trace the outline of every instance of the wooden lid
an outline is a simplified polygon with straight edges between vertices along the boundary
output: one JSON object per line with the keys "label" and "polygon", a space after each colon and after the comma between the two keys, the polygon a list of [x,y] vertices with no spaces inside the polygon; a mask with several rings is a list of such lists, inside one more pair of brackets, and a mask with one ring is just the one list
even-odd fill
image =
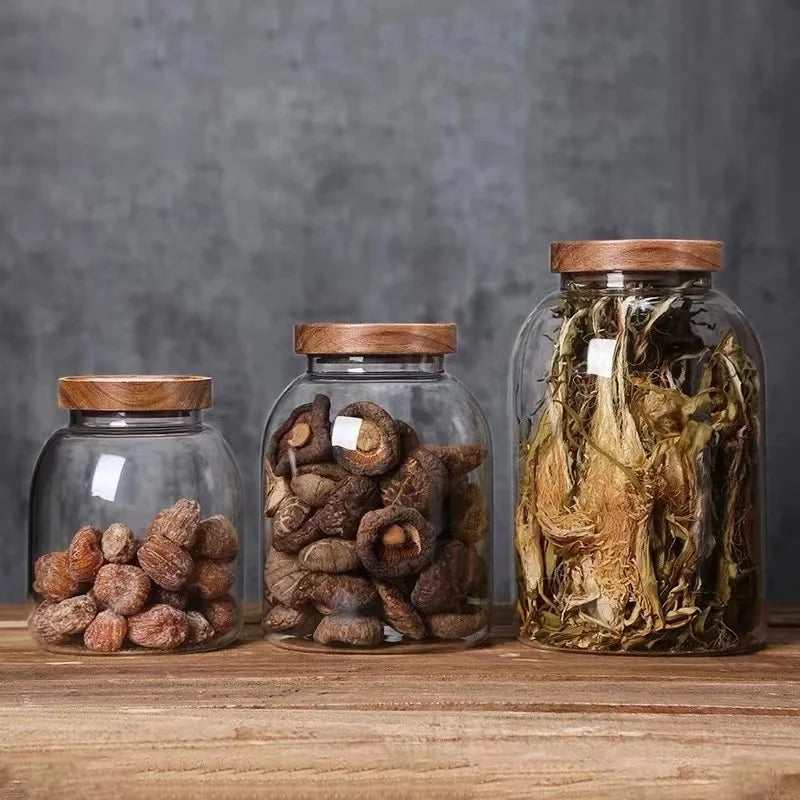
{"label": "wooden lid", "polygon": [[97,411],[183,411],[204,409],[211,406],[212,379],[208,377],[185,375],[89,375],[62,377],[58,383],[58,406],[67,409]]}
{"label": "wooden lid", "polygon": [[455,352],[457,348],[457,326],[452,323],[377,323],[361,324],[339,323],[303,323],[295,326],[295,352],[299,354],[318,355],[441,355]]}
{"label": "wooden lid", "polygon": [[597,240],[553,242],[550,247],[550,272],[563,273],[627,271],[684,271],[703,272],[718,271],[722,265],[722,242],[708,240],[649,239],[632,239],[628,240]]}

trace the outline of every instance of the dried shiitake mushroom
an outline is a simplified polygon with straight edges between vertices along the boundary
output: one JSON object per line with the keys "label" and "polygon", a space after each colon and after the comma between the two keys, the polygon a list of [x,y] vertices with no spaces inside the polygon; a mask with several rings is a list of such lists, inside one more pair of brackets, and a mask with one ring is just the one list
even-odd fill
{"label": "dried shiitake mushroom", "polygon": [[298,474],[291,481],[291,490],[298,498],[312,508],[318,508],[324,505],[327,500],[337,487],[336,481],[314,472],[310,472],[303,474]]}
{"label": "dried shiitake mushroom", "polygon": [[350,404],[341,410],[337,418],[354,418],[360,421],[360,428],[353,449],[337,444],[333,445],[333,454],[337,462],[350,472],[358,475],[375,476],[383,474],[392,469],[399,462],[400,452],[398,431],[394,420],[384,409],[374,403],[363,401]]}
{"label": "dried shiitake mushroom", "polygon": [[266,493],[264,513],[267,517],[273,517],[277,511],[283,500],[291,494],[289,479],[285,477],[280,477],[276,476],[268,460],[265,460],[264,468]]}
{"label": "dried shiitake mushroom", "polygon": [[276,476],[290,476],[292,472],[292,458],[295,467],[330,460],[331,452],[329,411],[331,402],[326,395],[317,394],[312,403],[305,404],[296,408],[285,422],[276,430],[269,444],[267,456],[270,464]]}
{"label": "dried shiitake mushroom", "polygon": [[472,445],[436,445],[424,448],[436,455],[443,463],[450,477],[454,478],[463,476],[475,469],[483,462],[486,456],[486,450],[480,447]]}
{"label": "dried shiitake mushroom", "polygon": [[[298,565],[297,557],[278,551],[273,548],[268,553],[264,576],[264,583],[271,596],[283,604],[294,607],[297,603],[298,585],[307,572]],[[306,602],[300,602],[298,606],[303,607]]]}
{"label": "dried shiitake mushroom", "polygon": [[361,564],[357,551],[356,543],[351,540],[346,540],[336,537],[327,537],[310,544],[303,548],[298,555],[298,564],[309,571],[333,573],[344,573],[353,571],[359,568]]}
{"label": "dried shiitake mushroom", "polygon": [[365,513],[380,506],[380,496],[377,484],[369,478],[358,476],[351,476],[340,485],[329,497],[325,505],[317,511],[312,519],[321,532],[326,535],[350,539],[355,538],[360,521]]}
{"label": "dried shiitake mushroom", "polygon": [[320,644],[327,645],[333,643],[340,643],[354,646],[375,647],[381,644],[383,639],[383,630],[380,620],[375,617],[359,617],[337,614],[322,618],[314,633],[314,641]]}
{"label": "dried shiitake mushroom", "polygon": [[408,457],[408,455],[420,446],[421,440],[415,429],[407,423],[401,420],[395,420],[398,436],[401,461]]}
{"label": "dried shiitake mushroom", "polygon": [[433,554],[434,536],[431,524],[415,509],[398,506],[367,512],[362,518],[356,540],[359,557],[365,568],[375,577],[402,577],[418,572],[429,564]]}
{"label": "dried shiitake mushroom", "polygon": [[394,472],[381,480],[381,496],[385,506],[397,505],[413,508],[430,517],[437,515],[438,508],[442,504],[448,483],[446,470],[441,460],[434,454],[424,449],[418,449],[411,454]]}
{"label": "dried shiitake mushroom", "polygon": [[452,640],[464,638],[484,629],[489,621],[485,610],[481,609],[470,613],[446,613],[432,614],[426,618],[428,625],[433,636],[440,639]]}
{"label": "dried shiitake mushroom", "polygon": [[374,586],[367,579],[354,575],[307,572],[300,581],[294,593],[292,606],[302,607],[306,602],[321,606],[334,613],[362,609],[372,604],[377,596]]}
{"label": "dried shiitake mushroom", "polygon": [[269,633],[277,633],[290,632],[294,635],[302,637],[310,635],[316,628],[320,620],[320,614],[313,608],[297,609],[278,603],[271,608],[265,615],[262,621],[264,630]]}
{"label": "dried shiitake mushroom", "polygon": [[302,547],[323,535],[321,532],[315,535],[317,525],[305,527],[304,523],[311,517],[312,508],[295,496],[291,495],[282,501],[273,519],[272,526],[272,546],[279,550],[296,554]]}
{"label": "dried shiitake mushroom", "polygon": [[452,480],[451,485],[451,491],[449,499],[450,523],[449,529],[451,537],[467,543],[480,541],[488,535],[488,515],[484,495],[479,485],[468,482],[466,477],[462,477]]}
{"label": "dried shiitake mushroom", "polygon": [[467,593],[468,587],[473,579],[470,570],[471,561],[467,547],[461,541],[451,540],[442,546],[431,564],[420,574],[411,596],[411,600],[415,607],[425,614],[432,614],[440,612],[457,610]]}
{"label": "dried shiitake mushroom", "polygon": [[390,583],[383,581],[375,581],[374,584],[382,604],[382,617],[389,625],[403,635],[415,640],[419,640],[425,637],[426,629],[424,621],[409,600],[404,596],[400,590]]}

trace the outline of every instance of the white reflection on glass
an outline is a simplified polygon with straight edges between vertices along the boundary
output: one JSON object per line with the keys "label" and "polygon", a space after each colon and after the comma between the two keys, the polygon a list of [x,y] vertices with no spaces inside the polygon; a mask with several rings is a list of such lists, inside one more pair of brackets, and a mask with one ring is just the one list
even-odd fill
{"label": "white reflection on glass", "polygon": [[126,460],[123,456],[108,454],[101,454],[96,464],[92,481],[91,492],[92,496],[100,497],[110,502],[114,501],[123,468]]}

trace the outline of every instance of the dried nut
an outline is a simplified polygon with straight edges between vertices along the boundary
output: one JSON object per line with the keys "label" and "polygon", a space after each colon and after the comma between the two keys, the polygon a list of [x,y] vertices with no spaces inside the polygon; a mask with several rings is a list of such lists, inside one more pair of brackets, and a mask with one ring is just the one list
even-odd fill
{"label": "dried nut", "polygon": [[480,447],[472,445],[440,445],[438,446],[430,446],[425,448],[439,457],[444,464],[450,477],[454,478],[464,476],[482,464],[486,456],[486,450]]}
{"label": "dried nut", "polygon": [[239,608],[235,600],[229,596],[204,602],[202,608],[202,612],[218,636],[228,633],[238,625],[240,617],[240,613]]}
{"label": "dried nut", "polygon": [[377,593],[371,582],[359,576],[308,572],[300,581],[293,597],[293,607],[300,607],[308,603],[318,604],[333,612],[350,611],[364,608],[376,601]]}
{"label": "dried nut", "polygon": [[143,647],[164,650],[176,649],[187,640],[189,625],[187,616],[184,612],[167,605],[155,605],[147,610],[129,617],[127,636],[130,641]]}
{"label": "dried nut", "polygon": [[440,510],[448,484],[446,469],[439,458],[425,449],[420,449],[413,452],[390,476],[386,476],[381,482],[381,496],[385,506],[396,505],[413,508],[429,517],[441,514]]}
{"label": "dried nut", "polygon": [[389,583],[382,581],[375,581],[375,586],[382,604],[382,617],[390,626],[403,635],[415,640],[419,640],[425,637],[426,630],[424,621],[410,602],[396,587]]}
{"label": "dried nut", "polygon": [[69,547],[69,568],[70,574],[78,583],[92,582],[103,563],[103,554],[101,548],[101,532],[92,526],[84,526],[77,531],[73,537]]}
{"label": "dried nut", "polygon": [[333,454],[337,462],[350,472],[359,475],[376,476],[386,473],[398,463],[400,456],[398,431],[394,420],[385,410],[376,404],[366,401],[349,404],[339,412],[339,417],[348,417],[360,419],[361,425],[354,449],[338,446],[333,446]]}
{"label": "dried nut", "polygon": [[291,481],[291,490],[300,500],[312,508],[318,508],[324,505],[327,499],[337,487],[337,483],[330,479],[314,473],[306,473],[294,477]]}
{"label": "dried nut", "polygon": [[202,559],[197,561],[187,584],[189,588],[197,591],[204,600],[217,599],[227,594],[235,581],[235,574],[229,563],[206,559]]}
{"label": "dried nut", "polygon": [[380,497],[377,485],[373,480],[364,477],[352,476],[343,482],[331,495],[325,505],[314,514],[308,525],[315,525],[322,535],[337,536],[346,539],[352,539],[356,536],[361,518],[368,511],[380,507]]}
{"label": "dried nut", "polygon": [[131,563],[134,559],[140,543],[128,527],[120,523],[112,523],[101,536],[101,547],[104,558],[108,563],[122,564]]}
{"label": "dried nut", "polygon": [[425,614],[433,614],[441,612],[457,610],[461,603],[465,599],[470,578],[469,572],[470,568],[468,548],[459,541],[450,540],[441,549],[430,566],[421,573],[411,595],[412,602],[416,608]]}
{"label": "dried nut", "polygon": [[264,616],[262,622],[264,630],[269,633],[290,632],[294,635],[303,637],[312,634],[319,622],[321,616],[313,609],[294,609],[279,603],[271,608]]}
{"label": "dried nut", "polygon": [[201,644],[213,638],[215,634],[214,630],[206,618],[198,611],[190,611],[186,613],[189,627],[186,644]]}
{"label": "dried nut", "polygon": [[451,485],[450,506],[450,524],[449,528],[452,538],[468,543],[480,541],[488,535],[489,526],[487,508],[482,490],[477,484],[469,483],[463,477],[455,480]]}
{"label": "dried nut", "polygon": [[126,615],[136,614],[144,608],[151,590],[151,581],[141,568],[131,565],[107,564],[100,569],[92,590],[97,601],[101,606],[109,608],[119,614]]}
{"label": "dried nut", "polygon": [[314,641],[320,644],[327,645],[333,643],[340,643],[354,646],[373,647],[379,646],[383,640],[383,632],[380,620],[375,617],[356,617],[345,615],[333,615],[322,618],[314,633]]}
{"label": "dried nut", "polygon": [[408,455],[419,447],[421,443],[420,437],[414,429],[407,423],[397,419],[395,422],[397,428],[400,451],[401,461],[408,457]]}
{"label": "dried nut", "polygon": [[417,573],[429,564],[433,555],[434,534],[430,524],[416,509],[397,506],[367,512],[362,518],[356,541],[358,553],[364,567],[375,577],[401,577]]}
{"label": "dried nut", "polygon": [[427,622],[433,636],[439,639],[453,640],[468,637],[486,628],[488,623],[488,617],[485,611],[482,609],[472,613],[446,613],[434,614],[427,617]]}
{"label": "dried nut", "polygon": [[120,650],[127,632],[127,622],[124,616],[111,610],[104,610],[99,613],[84,631],[84,644],[90,650],[98,652],[114,652]]}
{"label": "dried nut", "polygon": [[324,535],[317,525],[316,515],[311,516],[311,508],[296,497],[292,495],[283,501],[277,513],[273,519],[272,534],[272,545],[275,549],[294,554],[298,553],[303,547]]}
{"label": "dried nut", "polygon": [[355,542],[334,537],[330,537],[312,543],[303,548],[298,555],[298,564],[307,570],[316,572],[339,573],[351,572],[359,568],[361,564]]}
{"label": "dried nut", "polygon": [[[271,548],[268,554],[264,574],[265,586],[273,597],[283,604],[294,607],[298,602],[296,591],[301,580],[307,572],[299,567],[297,558]],[[304,603],[300,603],[301,608]]]}
{"label": "dried nut", "polygon": [[167,590],[156,584],[152,584],[151,592],[147,601],[148,605],[155,605],[164,604],[169,605],[179,610],[185,610],[188,602],[187,592],[185,590],[177,591],[173,591]]}
{"label": "dried nut", "polygon": [[216,515],[200,521],[196,531],[196,539],[193,549],[195,557],[207,558],[225,561],[232,561],[238,554],[238,535],[230,520],[226,516]]}
{"label": "dried nut", "polygon": [[34,565],[34,579],[33,590],[50,600],[57,601],[62,600],[77,594],[79,590],[79,583],[71,576],[69,568],[70,564],[69,554],[65,552],[54,552],[39,556]]}
{"label": "dried nut", "polygon": [[200,504],[196,501],[185,498],[181,498],[171,507],[158,512],[148,527],[146,533],[146,538],[157,536],[163,536],[180,546],[188,549],[194,545],[197,527],[200,521]]}
{"label": "dried nut", "polygon": [[267,452],[268,461],[276,476],[289,476],[292,471],[292,458],[295,467],[329,460],[331,456],[330,431],[330,399],[324,395],[316,395],[312,403],[301,405],[292,412],[290,416],[276,431],[270,441]]}
{"label": "dried nut", "polygon": [[266,490],[266,495],[264,512],[267,517],[272,517],[276,512],[280,504],[290,493],[289,480],[285,477],[276,477],[268,460],[265,460],[264,467],[264,478]]}
{"label": "dried nut", "polygon": [[31,625],[35,633],[42,641],[53,644],[66,641],[69,636],[84,631],[97,614],[97,607],[93,599],[87,594],[66,599],[56,603],[45,603],[39,606],[32,616]]}
{"label": "dried nut", "polygon": [[173,541],[159,535],[148,538],[137,553],[140,566],[154,582],[166,589],[176,591],[183,588],[192,572],[194,564],[190,555]]}

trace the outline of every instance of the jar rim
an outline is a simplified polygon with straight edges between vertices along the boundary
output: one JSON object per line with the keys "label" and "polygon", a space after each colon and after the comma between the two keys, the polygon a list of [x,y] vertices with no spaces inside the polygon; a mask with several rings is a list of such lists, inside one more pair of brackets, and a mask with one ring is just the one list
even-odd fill
{"label": "jar rim", "polygon": [[187,411],[210,408],[212,403],[212,381],[211,377],[192,375],[150,375],[144,374],[96,375],[61,376],[58,382],[58,406],[65,409],[88,411]]}
{"label": "jar rim", "polygon": [[296,354],[319,355],[442,355],[457,352],[457,325],[453,323],[300,323],[294,327],[295,350]]}

